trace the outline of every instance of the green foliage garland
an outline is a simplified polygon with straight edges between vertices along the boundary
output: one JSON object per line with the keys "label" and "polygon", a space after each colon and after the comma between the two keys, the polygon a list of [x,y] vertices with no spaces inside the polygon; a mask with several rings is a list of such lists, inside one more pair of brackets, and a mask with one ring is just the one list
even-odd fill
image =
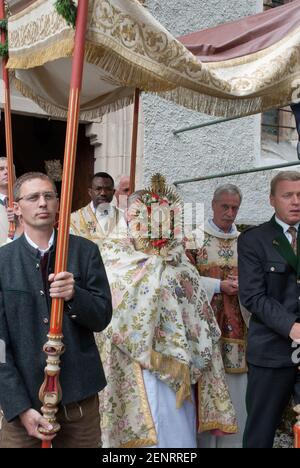
{"label": "green foliage garland", "polygon": [[[4,44],[0,43],[0,57],[7,57],[8,55],[8,43],[7,36],[6,34],[6,39]],[[7,30],[7,19],[2,19],[4,20],[0,20],[0,31],[2,30],[6,32]]]}
{"label": "green foliage garland", "polygon": [[75,4],[73,0],[56,0],[55,5],[56,10],[58,14],[59,14],[66,20],[67,24],[75,28],[77,10],[77,6]]}
{"label": "green foliage garland", "polygon": [[0,20],[0,30],[8,31],[7,30],[7,19],[4,19]]}
{"label": "green foliage garland", "polygon": [[0,44],[0,57],[7,57],[8,55],[8,44],[7,39],[5,43],[6,44]]}

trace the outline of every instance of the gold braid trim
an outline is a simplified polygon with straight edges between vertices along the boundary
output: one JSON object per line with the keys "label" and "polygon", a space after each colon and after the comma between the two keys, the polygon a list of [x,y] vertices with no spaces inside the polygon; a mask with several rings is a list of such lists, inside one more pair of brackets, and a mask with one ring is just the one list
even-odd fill
{"label": "gold braid trim", "polygon": [[126,443],[121,445],[120,448],[135,448],[150,447],[157,444],[157,441],[152,439],[136,439],[138,440],[133,440],[129,441]]}
{"label": "gold braid trim", "polygon": [[34,47],[30,47],[29,52],[23,51],[22,50],[22,54],[11,55],[8,61],[7,68],[12,69],[28,69],[44,65],[45,63],[59,59],[72,56],[74,47],[74,30],[67,30],[60,35],[64,36],[57,42],[49,40],[50,43],[43,47],[38,46]]}
{"label": "gold braid trim", "polygon": [[[280,83],[275,83],[269,88],[266,95],[264,89],[257,91],[256,96],[245,98],[239,96],[226,98],[216,90],[206,88],[203,92],[220,94],[213,96],[199,92],[199,84],[192,83],[188,80],[173,74],[173,83],[169,81],[167,75],[162,79],[158,77],[154,70],[150,71],[145,68],[145,61],[135,56],[136,64],[126,58],[124,48],[119,51],[113,52],[105,47],[96,46],[92,42],[86,41],[86,61],[99,67],[116,78],[116,86],[127,86],[129,82],[131,87],[137,87],[142,90],[155,93],[164,98],[190,109],[216,116],[231,117],[245,116],[259,113],[271,108],[281,107],[290,104],[292,100],[293,83],[299,74],[298,70]],[[52,60],[72,55],[73,45],[73,40],[67,39],[51,46],[48,50],[38,51],[37,56],[33,54],[9,58],[8,68],[25,68],[37,66],[43,63],[46,55]],[[24,95],[32,99],[43,109],[56,117],[65,118],[67,114],[67,110],[49,103],[35,93],[28,87],[22,83],[17,83],[17,89]],[[80,117],[87,120],[99,117],[105,113],[117,110],[132,102],[133,96],[118,99],[116,102],[100,107],[90,110],[82,111]],[[175,86],[178,79],[182,86]]]}
{"label": "gold braid trim", "polygon": [[[232,434],[238,432],[238,426],[235,418],[230,417],[231,421],[227,420],[232,424],[226,424],[226,414],[228,411],[228,406],[233,405],[225,402],[225,405],[223,405],[222,409],[218,409],[218,413],[220,414],[220,419],[207,421],[206,423],[204,420],[203,413],[204,409],[203,406],[204,402],[201,396],[201,383],[202,382],[198,381],[196,389],[198,396],[198,406],[197,410],[198,416],[198,425],[197,432],[203,432],[213,430],[219,430],[226,433]],[[223,412],[224,418],[222,415]]]}
{"label": "gold braid trim", "polygon": [[244,117],[263,112],[269,109],[287,106],[292,102],[293,82],[299,76],[299,72],[295,72],[293,76],[290,76],[280,84],[277,83],[268,89],[268,95],[263,95],[264,90],[260,91],[262,96],[247,98],[237,97],[225,99],[221,97],[207,95],[186,88],[178,87],[172,91],[157,93],[160,97],[176,103],[187,108],[211,115],[216,116],[229,118],[234,117]]}
{"label": "gold braid trim", "polygon": [[141,367],[137,362],[133,362],[133,366],[139,393],[141,405],[143,412],[144,417],[148,432],[148,437],[144,438],[137,439],[133,439],[125,443],[120,446],[122,448],[131,448],[150,447],[158,444],[157,436],[155,426],[149,405],[144,383],[143,375]]}
{"label": "gold braid trim", "polygon": [[200,422],[199,421],[198,432],[202,432],[214,430],[219,430],[228,434],[234,434],[238,432],[238,430],[237,425],[230,425],[220,424],[220,423],[216,421],[210,423],[204,424],[200,424]]}
{"label": "gold braid trim", "polygon": [[158,443],[156,431],[155,426],[150,408],[146,391],[143,376],[142,369],[139,363],[135,362],[134,361],[133,365],[136,378],[136,381],[138,385],[138,389],[143,412],[149,433],[147,439],[147,445],[155,445]]}
{"label": "gold braid trim", "polygon": [[224,368],[226,373],[229,374],[243,374],[247,372],[248,372],[248,368],[246,365],[245,367],[236,369],[234,368],[228,368],[226,367]]}
{"label": "gold braid trim", "polygon": [[240,344],[246,346],[246,340],[244,339],[233,339],[229,338],[221,337],[221,341],[227,343],[236,344]]}
{"label": "gold braid trim", "polygon": [[[221,337],[221,343],[228,343],[234,345],[242,345],[244,348],[244,352],[246,352],[246,349],[247,345],[246,340],[234,339],[227,338]],[[224,367],[227,374],[242,374],[248,372],[248,367],[245,365],[244,367],[234,368],[228,367]]]}
{"label": "gold braid trim", "polygon": [[[292,99],[293,83],[298,76],[298,70],[280,83],[274,83],[264,95],[265,90],[258,90],[255,97],[245,98],[239,96],[226,98],[218,90],[206,89],[202,92],[220,94],[213,96],[199,92],[199,85],[194,83],[191,90],[191,82],[173,74],[173,83],[169,81],[167,75],[162,79],[154,72],[155,66],[151,72],[145,68],[145,61],[135,56],[136,64],[126,58],[124,50],[113,52],[105,47],[96,46],[92,42],[86,41],[86,59],[89,63],[100,66],[104,71],[115,77],[117,86],[127,86],[129,82],[131,87],[137,87],[145,91],[154,92],[166,99],[188,108],[204,113],[217,116],[232,117],[245,116],[259,113],[271,108],[280,107],[290,104]],[[48,56],[48,60],[53,60],[67,56],[71,56],[74,43],[73,39],[68,38],[35,53],[9,58],[8,68],[28,68],[41,65],[45,62],[45,57]],[[42,109],[56,117],[65,118],[67,114],[67,110],[49,103],[35,93],[23,83],[18,83],[16,88],[24,95],[34,100]],[[131,103],[133,98],[129,97],[121,98],[115,102],[96,109],[83,111],[79,117],[87,120],[99,117],[106,112],[114,111]],[[178,79],[182,86],[175,86]]]}
{"label": "gold braid trim", "polygon": [[[175,88],[175,85],[165,77],[161,78],[162,73],[161,66],[151,62],[152,71],[149,70],[149,65],[143,57],[134,56],[122,46],[115,44],[115,50],[110,48],[110,41],[106,41],[102,36],[103,46],[90,41],[86,41],[85,52],[85,58],[88,63],[98,66],[113,77],[116,81],[116,85],[123,86],[137,87],[142,90],[147,91],[153,91],[157,92],[169,90]],[[157,66],[157,73],[154,71]]]}
{"label": "gold braid trim", "polygon": [[[23,82],[18,79],[14,76],[12,76],[11,80],[15,88],[24,96],[32,100],[42,109],[48,114],[54,117],[63,119],[67,119],[67,109],[51,103],[46,100],[37,94],[34,93],[32,89]],[[83,120],[88,120],[86,121],[97,119],[105,114],[109,112],[114,112],[129,105],[133,103],[133,95],[119,98],[115,101],[109,104],[101,105],[101,103],[90,110],[80,110],[80,119]]]}
{"label": "gold braid trim", "polygon": [[173,357],[163,355],[152,350],[150,360],[151,366],[153,370],[158,372],[163,375],[170,375],[174,379],[180,382],[180,387],[176,394],[176,408],[180,408],[185,400],[189,400],[192,401],[191,394],[191,388],[190,371],[188,365],[178,361],[178,360]]}
{"label": "gold braid trim", "polygon": [[67,111],[52,104],[46,101],[37,94],[35,94],[31,88],[21,81],[14,76],[12,76],[11,81],[14,87],[24,96],[32,100],[48,114],[58,118],[67,118]]}
{"label": "gold braid trim", "polygon": [[[184,400],[191,399],[191,392],[190,375],[188,365],[178,362],[175,358],[164,356],[153,350],[151,352],[151,365],[153,370],[165,375],[168,374],[177,380],[181,380],[182,384],[176,395],[176,407],[178,408],[182,406]],[[139,364],[135,362],[134,365],[134,369],[144,415],[149,432],[149,438],[133,439],[121,445],[121,448],[130,448],[149,447],[157,444],[157,436],[148,401],[143,379],[142,370]]]}

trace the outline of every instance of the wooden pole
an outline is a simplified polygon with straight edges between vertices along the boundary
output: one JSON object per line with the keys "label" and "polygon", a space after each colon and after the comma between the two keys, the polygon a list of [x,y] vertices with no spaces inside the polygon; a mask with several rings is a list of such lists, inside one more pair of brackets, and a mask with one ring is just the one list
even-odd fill
{"label": "wooden pole", "polygon": [[[297,415],[297,423],[295,424],[293,429],[294,433],[294,448],[296,448],[300,449],[300,404],[298,404],[294,409]],[[299,370],[298,371],[299,373]]]}
{"label": "wooden pole", "polygon": [[133,121],[132,140],[131,155],[130,178],[130,194],[134,192],[135,190],[136,167],[137,151],[138,136],[139,114],[140,89],[135,89],[134,106]]}
{"label": "wooden pole", "polygon": [[[74,52],[72,68],[65,147],[60,210],[58,235],[56,251],[55,274],[66,271],[69,240],[70,219],[74,180],[79,116],[80,94],[82,82],[84,59],[85,36],[87,24],[88,0],[79,0],[77,13]],[[59,431],[60,427],[56,420],[56,414],[58,410],[58,405],[62,398],[59,382],[60,364],[60,357],[64,350],[62,330],[62,326],[64,309],[64,301],[60,299],[53,299],[52,304],[50,324],[50,330],[48,336],[49,340],[44,346],[44,350],[47,355],[47,365],[45,369],[45,379],[40,391],[39,395],[43,405],[41,410],[44,416],[52,426],[54,430],[48,431],[40,427],[40,432],[47,435],[55,433]],[[43,442],[43,448],[50,448],[51,443]]]}
{"label": "wooden pole", "polygon": [[[11,121],[10,87],[9,80],[8,69],[6,68],[8,57],[2,57],[2,73],[4,96],[5,135],[6,145],[7,166],[8,170],[8,207],[13,209],[13,187],[15,175],[14,171],[13,158],[12,128]],[[4,0],[0,0],[0,20],[6,20]],[[15,224],[10,221],[9,226],[8,238],[9,236],[13,240],[15,229]],[[3,29],[1,29],[1,44],[5,46],[7,32]]]}

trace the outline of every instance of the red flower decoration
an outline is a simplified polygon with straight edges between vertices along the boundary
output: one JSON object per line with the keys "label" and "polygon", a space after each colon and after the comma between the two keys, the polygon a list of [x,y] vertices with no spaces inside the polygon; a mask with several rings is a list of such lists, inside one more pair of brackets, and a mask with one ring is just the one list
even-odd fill
{"label": "red flower decoration", "polygon": [[164,247],[168,242],[168,239],[163,239],[159,240],[154,240],[151,242],[153,247],[160,248]]}

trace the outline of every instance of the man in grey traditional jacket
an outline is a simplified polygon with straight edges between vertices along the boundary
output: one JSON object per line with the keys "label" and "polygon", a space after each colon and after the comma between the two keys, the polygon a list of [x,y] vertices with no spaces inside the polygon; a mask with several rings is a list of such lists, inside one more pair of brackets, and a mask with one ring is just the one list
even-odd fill
{"label": "man in grey traditional jacket", "polygon": [[[0,403],[5,417],[0,438],[0,447],[39,447],[41,440],[52,440],[53,447],[96,447],[100,441],[100,426],[98,406],[98,392],[105,387],[106,381],[94,338],[94,332],[103,330],[110,322],[112,309],[110,290],[98,248],[91,241],[75,236],[70,236],[67,272],[53,274],[56,245],[55,219],[58,208],[58,199],[54,183],[46,175],[39,173],[28,173],[19,178],[15,185],[14,194],[16,215],[22,216],[25,234],[11,244],[0,248],[0,341],[5,342],[6,362],[0,364]],[[63,333],[66,350],[61,359],[60,381],[62,388],[62,401],[57,417],[62,429],[55,438],[43,435],[38,430],[39,425],[49,430],[48,423],[40,414],[39,389],[43,381],[46,356],[42,350],[47,338],[52,297],[64,299],[65,307],[63,322]]]}

